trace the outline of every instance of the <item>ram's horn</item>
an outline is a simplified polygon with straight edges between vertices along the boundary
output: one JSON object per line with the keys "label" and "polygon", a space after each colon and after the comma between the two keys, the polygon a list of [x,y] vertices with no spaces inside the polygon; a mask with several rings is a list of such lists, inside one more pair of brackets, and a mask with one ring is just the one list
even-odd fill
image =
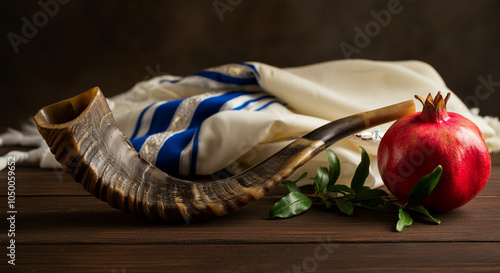
{"label": "ram's horn", "polygon": [[256,199],[260,198],[272,188],[280,183],[302,165],[328,146],[347,136],[376,125],[388,122],[415,111],[415,106],[411,100],[383,108],[354,115],[331,122],[303,136],[263,162],[234,177],[208,182],[192,182],[175,178],[163,172],[142,158],[118,128],[100,88],[96,87],[74,97],[42,108],[34,118],[40,132],[58,161],[69,174],[89,192],[115,208],[154,220],[162,220],[167,222],[200,220],[228,214]]}

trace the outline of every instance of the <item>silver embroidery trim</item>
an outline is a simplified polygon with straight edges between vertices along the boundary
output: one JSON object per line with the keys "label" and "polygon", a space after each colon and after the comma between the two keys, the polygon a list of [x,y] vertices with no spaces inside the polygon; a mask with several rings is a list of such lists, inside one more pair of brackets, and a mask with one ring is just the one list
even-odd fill
{"label": "silver embroidery trim", "polygon": [[200,103],[206,99],[224,94],[226,92],[210,92],[188,98],[181,102],[177,109],[169,126],[164,132],[155,134],[148,137],[141,148],[140,153],[145,159],[154,164],[155,164],[160,150],[168,139],[173,135],[186,129],[191,122],[193,115]]}

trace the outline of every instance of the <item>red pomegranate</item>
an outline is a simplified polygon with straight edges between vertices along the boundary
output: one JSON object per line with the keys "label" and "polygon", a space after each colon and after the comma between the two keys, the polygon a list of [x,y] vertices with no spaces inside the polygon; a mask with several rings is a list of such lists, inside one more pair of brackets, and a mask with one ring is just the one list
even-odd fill
{"label": "red pomegranate", "polygon": [[457,208],[465,204],[475,197],[484,187],[488,180],[491,169],[491,159],[480,130],[472,121],[456,113],[447,112],[446,106],[450,93],[444,99],[440,92],[433,99],[430,93],[426,99],[416,96],[423,104],[422,112],[411,114],[399,119],[388,129],[379,145],[377,158],[379,170],[384,183],[391,193],[402,202],[406,203],[412,187],[424,176],[432,172],[438,165],[442,165],[443,170],[440,180],[433,192],[418,204],[435,211],[444,211]]}

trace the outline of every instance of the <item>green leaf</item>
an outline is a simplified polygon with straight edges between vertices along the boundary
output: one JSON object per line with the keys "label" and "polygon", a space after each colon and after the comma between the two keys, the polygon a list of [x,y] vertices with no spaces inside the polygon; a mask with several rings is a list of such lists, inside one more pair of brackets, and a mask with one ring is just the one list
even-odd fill
{"label": "green leaf", "polygon": [[356,192],[358,192],[363,188],[365,181],[369,174],[370,160],[368,155],[364,149],[363,147],[360,147],[362,151],[361,152],[361,161],[357,168],[356,167],[355,173],[351,182],[351,188]]}
{"label": "green leaf", "polygon": [[349,201],[353,199],[354,199],[355,195],[353,194],[347,194],[343,197],[342,198],[342,199],[346,200],[350,200]]}
{"label": "green leaf", "polygon": [[328,209],[330,209],[332,205],[332,203],[330,199],[325,195],[321,193],[319,193],[318,192],[317,197],[318,195],[325,204]]}
{"label": "green leaf", "polygon": [[296,182],[292,181],[288,181],[288,180],[281,183],[286,186],[287,186],[288,190],[291,192],[300,192],[300,190],[296,184]]}
{"label": "green leaf", "polygon": [[405,230],[408,226],[412,225],[413,221],[413,220],[409,213],[404,210],[403,207],[399,207],[399,216],[398,214],[399,219],[396,226],[396,230],[399,232],[401,232]]}
{"label": "green leaf", "polygon": [[438,183],[442,173],[442,168],[439,164],[431,173],[426,175],[419,180],[417,184],[413,187],[411,191],[407,201],[409,204],[418,202],[422,200],[426,197],[431,194],[437,184]]}
{"label": "green leaf", "polygon": [[418,212],[425,215],[431,219],[438,224],[442,223],[441,222],[441,220],[430,215],[430,214],[426,208],[422,206],[407,206],[407,208]]}
{"label": "green leaf", "polygon": [[353,214],[354,210],[354,206],[352,202],[341,199],[335,199],[336,204],[340,211],[348,216],[350,216]]}
{"label": "green leaf", "polygon": [[304,172],[299,178],[294,181],[296,183],[304,178],[308,175],[308,172]]}
{"label": "green leaf", "polygon": [[310,198],[299,192],[292,192],[287,195],[274,204],[269,213],[270,218],[288,218],[302,213],[308,210],[312,206],[312,202]]}
{"label": "green leaf", "polygon": [[329,182],[328,186],[333,185],[335,184],[338,179],[339,176],[341,171],[340,162],[337,156],[332,150],[328,149],[326,149],[327,153],[328,153],[329,171]]}
{"label": "green leaf", "polygon": [[329,185],[327,189],[328,192],[338,192],[354,194],[354,191],[349,187],[348,186],[339,184],[340,185]]}
{"label": "green leaf", "polygon": [[360,206],[366,209],[367,209],[379,212],[384,212],[392,209],[393,207],[392,202],[384,200],[371,200],[367,201],[361,202]]}
{"label": "green leaf", "polygon": [[290,192],[301,192],[296,184],[296,183],[301,180],[305,177],[306,177],[308,173],[306,172],[304,172],[299,178],[294,181],[287,180],[282,182],[283,185],[287,186]]}
{"label": "green leaf", "polygon": [[358,192],[361,192],[367,190],[371,190],[371,188],[367,186],[363,186]]}
{"label": "green leaf", "polygon": [[328,169],[324,167],[319,167],[317,170],[316,177],[313,178],[314,182],[314,186],[316,194],[317,193],[321,193],[325,192],[329,181],[329,178]]}
{"label": "green leaf", "polygon": [[379,189],[367,189],[369,190],[364,190],[357,193],[355,195],[352,201],[359,201],[375,199],[379,199],[382,197],[387,197],[388,195],[388,193],[383,190]]}

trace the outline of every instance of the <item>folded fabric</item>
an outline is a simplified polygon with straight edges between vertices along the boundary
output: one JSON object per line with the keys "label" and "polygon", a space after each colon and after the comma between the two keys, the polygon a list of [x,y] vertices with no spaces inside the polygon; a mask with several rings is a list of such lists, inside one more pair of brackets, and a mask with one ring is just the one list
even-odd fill
{"label": "folded fabric", "polygon": [[[118,126],[131,141],[134,146],[146,159],[168,173],[176,176],[197,175],[211,175],[215,178],[240,172],[270,156],[301,135],[335,119],[410,99],[417,94],[425,97],[428,93],[451,92],[438,74],[430,65],[417,61],[388,62],[361,60],[340,60],[300,67],[283,69],[256,62],[235,63],[207,69],[195,74],[183,77],[167,75],[140,82],[127,92],[108,99]],[[386,124],[343,140],[329,147],[339,155],[342,170],[339,183],[348,184],[360,159],[360,146],[366,149],[371,158],[371,168],[367,183],[371,188],[382,185],[376,166],[376,153],[379,139],[391,124]],[[491,152],[500,151],[500,123],[497,118],[481,118],[476,110],[471,112],[454,93],[448,103],[448,110],[461,114],[476,123],[481,130]],[[318,166],[327,166],[327,154],[319,154],[295,173],[295,177],[306,171],[313,176]],[[40,167],[59,167],[48,150],[40,159]],[[417,102],[417,110],[422,108]]]}

